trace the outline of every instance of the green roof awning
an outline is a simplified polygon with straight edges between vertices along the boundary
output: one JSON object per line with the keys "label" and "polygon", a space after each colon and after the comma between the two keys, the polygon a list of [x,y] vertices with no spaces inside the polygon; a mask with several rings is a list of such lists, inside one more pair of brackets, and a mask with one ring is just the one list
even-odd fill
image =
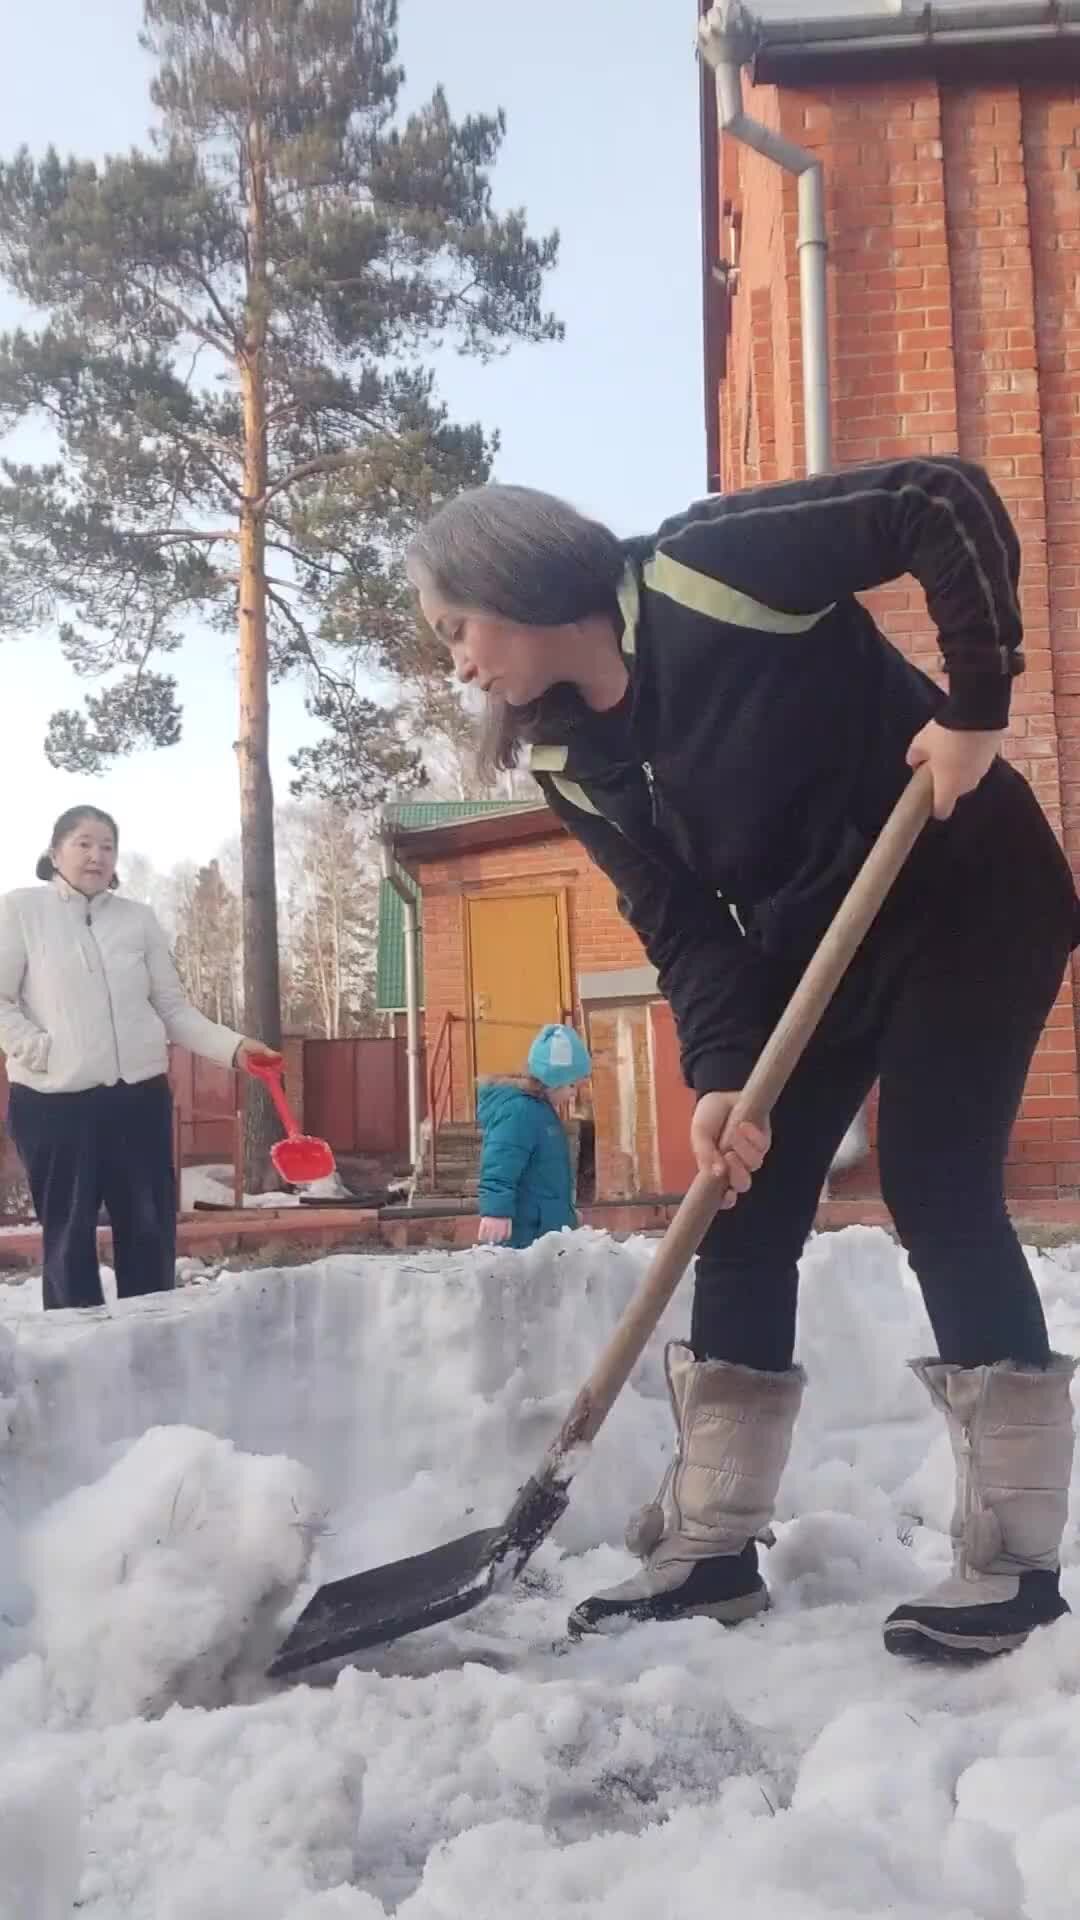
{"label": "green roof awning", "polygon": [[[399,1012],[405,1009],[405,960],[404,911],[402,899],[385,878],[380,885],[376,977],[376,1006],[380,1011]],[[384,819],[390,827],[408,832],[441,827],[508,811],[508,802],[504,799],[483,801],[403,801],[390,804],[384,809]],[[411,893],[417,894],[416,882],[398,866],[397,872]],[[424,1005],[422,952],[420,958],[421,1005]]]}

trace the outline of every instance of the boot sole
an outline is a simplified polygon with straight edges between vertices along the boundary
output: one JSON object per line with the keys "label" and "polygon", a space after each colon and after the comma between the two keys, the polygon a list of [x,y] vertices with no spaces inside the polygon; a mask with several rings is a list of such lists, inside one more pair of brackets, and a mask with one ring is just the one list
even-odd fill
{"label": "boot sole", "polygon": [[639,1624],[668,1624],[692,1618],[708,1618],[725,1627],[733,1627],[768,1610],[772,1604],[765,1588],[749,1594],[712,1603],[704,1602],[677,1610],[659,1613],[647,1611],[649,1602],[638,1603],[637,1607],[621,1609],[596,1619],[588,1618],[582,1609],[573,1609],[568,1618],[568,1633],[574,1638],[622,1631]]}
{"label": "boot sole", "polygon": [[1016,1650],[1026,1642],[1033,1628],[1011,1634],[989,1634],[981,1636],[949,1632],[909,1620],[884,1629],[884,1646],[889,1653],[919,1661],[936,1663],[977,1664]]}

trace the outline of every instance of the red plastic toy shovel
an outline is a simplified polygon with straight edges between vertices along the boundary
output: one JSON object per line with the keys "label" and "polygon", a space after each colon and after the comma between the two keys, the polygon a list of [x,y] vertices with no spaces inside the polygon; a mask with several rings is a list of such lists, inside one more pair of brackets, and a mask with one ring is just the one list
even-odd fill
{"label": "red plastic toy shovel", "polygon": [[336,1171],[336,1161],[327,1141],[301,1133],[284,1094],[281,1064],[251,1060],[247,1071],[264,1083],[289,1137],[272,1145],[271,1159],[281,1178],[289,1185],[304,1186],[328,1177]]}

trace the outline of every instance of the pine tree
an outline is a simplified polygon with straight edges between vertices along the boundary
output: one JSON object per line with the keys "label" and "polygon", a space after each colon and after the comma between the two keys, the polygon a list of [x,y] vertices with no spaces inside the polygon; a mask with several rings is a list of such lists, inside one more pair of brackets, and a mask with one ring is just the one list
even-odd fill
{"label": "pine tree", "polygon": [[[494,444],[475,426],[455,426],[440,405],[422,354],[443,341],[484,356],[519,340],[555,340],[561,328],[542,306],[542,280],[556,257],[557,238],[531,239],[522,212],[495,213],[489,176],[505,130],[501,113],[454,121],[442,91],[401,123],[395,0],[145,0],[145,44],[159,62],[151,94],[161,117],[152,148],[96,162],[22,152],[0,167],[0,276],[44,321],[0,339],[0,430],[45,420],[54,435],[55,457],[35,465],[10,459],[0,465],[0,636],[54,621],[68,663],[106,686],[53,717],[45,750],[55,766],[93,774],[136,747],[166,747],[180,738],[181,716],[169,663],[193,622],[210,623],[237,642],[246,1028],[275,1043],[281,1024],[268,714],[272,677],[297,670],[307,676],[310,706],[331,731],[297,769],[300,782],[376,802],[389,787],[420,779],[420,762],[395,708],[374,702],[362,676],[371,666],[397,676],[426,669],[398,565],[401,543],[431,500],[487,477]],[[248,1141],[248,1184],[261,1185],[273,1123],[263,1100]]]}

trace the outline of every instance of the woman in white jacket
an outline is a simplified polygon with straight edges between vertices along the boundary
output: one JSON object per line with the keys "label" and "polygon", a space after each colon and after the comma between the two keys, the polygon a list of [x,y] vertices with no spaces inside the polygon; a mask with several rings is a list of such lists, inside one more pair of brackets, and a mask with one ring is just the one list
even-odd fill
{"label": "woman in white jacket", "polygon": [[277,1054],[209,1020],[187,1002],[164,933],[150,907],[116,895],[117,827],[109,815],[94,807],[77,807],[60,816],[36,873],[45,883],[0,897],[0,1040],[10,1084],[9,1130],[25,1167],[44,1240],[44,1304],[47,1308],[100,1306],[103,1298],[96,1249],[97,1218],[103,1204],[111,1222],[118,1292],[124,1297],[174,1286],[176,1198],[167,1047],[170,1040],[226,1068]]}

